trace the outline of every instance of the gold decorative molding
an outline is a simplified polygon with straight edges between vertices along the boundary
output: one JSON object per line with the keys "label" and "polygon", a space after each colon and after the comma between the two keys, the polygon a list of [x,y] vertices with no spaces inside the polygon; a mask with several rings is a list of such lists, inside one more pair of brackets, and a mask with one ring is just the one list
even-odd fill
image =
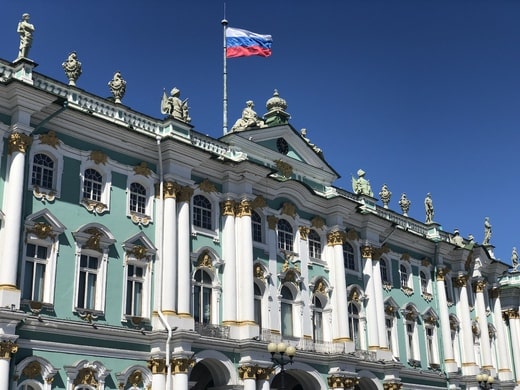
{"label": "gold decorative molding", "polygon": [[500,295],[500,289],[498,287],[494,286],[489,291],[489,297],[493,299],[495,299],[499,297]]}
{"label": "gold decorative molding", "polygon": [[57,146],[59,146],[61,142],[56,135],[55,131],[51,130],[48,133],[39,135],[39,141],[41,144],[45,144],[57,149]]}
{"label": "gold decorative molding", "polygon": [[410,262],[410,255],[407,253],[403,253],[401,256],[400,260],[408,262]]}
{"label": "gold decorative molding", "polygon": [[502,313],[509,319],[520,319],[519,310],[516,308],[509,308],[511,309],[507,309]]}
{"label": "gold decorative molding", "polygon": [[140,260],[148,257],[147,254],[147,248],[142,245],[135,245],[135,246],[127,251],[128,256],[132,256],[132,254],[135,258]]}
{"label": "gold decorative molding", "polygon": [[76,378],[73,383],[75,385],[88,385],[92,386],[96,388],[98,387],[98,383],[95,377],[95,370],[91,368],[83,368],[81,369],[80,369]]}
{"label": "gold decorative molding", "polygon": [[148,368],[149,368],[153,375],[154,374],[165,374],[166,372],[166,362],[164,358],[151,358],[147,363]]}
{"label": "gold decorative molding", "polygon": [[365,259],[372,259],[373,256],[375,251],[373,247],[366,245],[365,245],[361,247],[361,257]]}
{"label": "gold decorative molding", "polygon": [[293,167],[289,164],[279,159],[280,160],[275,160],[274,162],[278,171],[282,176],[286,178],[290,178],[292,176],[293,172]]}
{"label": "gold decorative molding", "polygon": [[253,271],[253,276],[263,281],[265,278],[264,274],[264,270],[262,266],[258,263],[257,262],[254,266]]}
{"label": "gold decorative molding", "polygon": [[100,214],[107,210],[108,208],[106,204],[93,200],[85,198],[81,201],[81,203],[87,210],[91,212],[93,211],[99,214]]}
{"label": "gold decorative molding", "polygon": [[383,389],[386,390],[401,390],[403,386],[403,384],[398,382],[387,382],[383,384]]}
{"label": "gold decorative molding", "polygon": [[222,202],[221,203],[222,216],[235,216],[236,202],[233,200],[229,200],[229,199]]}
{"label": "gold decorative molding", "polygon": [[325,224],[325,220],[322,217],[318,216],[314,216],[311,220],[311,226],[318,229],[322,229]]}
{"label": "gold decorative molding", "polygon": [[194,359],[186,358],[174,358],[171,364],[172,364],[173,371],[175,374],[180,373],[187,373],[190,368],[194,366],[195,362],[195,360]]}
{"label": "gold decorative molding", "polygon": [[344,375],[338,374],[331,374],[327,379],[328,384],[330,388],[334,389],[338,388],[339,389],[343,389],[347,390],[354,389],[355,386],[359,384],[359,378],[355,376]]}
{"label": "gold decorative molding", "polygon": [[29,363],[22,371],[22,373],[25,377],[29,379],[33,379],[41,375],[42,371],[40,363],[38,361],[34,360]]}
{"label": "gold decorative molding", "polygon": [[294,218],[296,214],[296,206],[293,204],[289,202],[284,202],[281,209],[281,214],[286,215],[287,215]]}
{"label": "gold decorative molding", "polygon": [[313,293],[316,294],[316,293],[323,294],[323,295],[326,294],[326,287],[324,281],[321,279],[319,279],[314,288]]}
{"label": "gold decorative molding", "polygon": [[268,367],[261,367],[257,366],[256,373],[256,379],[259,380],[268,380],[270,376],[274,371],[274,368]]}
{"label": "gold decorative molding", "polygon": [[252,215],[252,211],[251,202],[246,199],[242,199],[237,205],[237,211],[236,213],[238,218],[240,218],[246,216],[250,216]]}
{"label": "gold decorative molding", "polygon": [[39,186],[35,185],[33,187],[33,196],[39,200],[52,202],[55,200],[56,196],[56,192],[53,190],[46,190],[44,191],[39,188]]}
{"label": "gold decorative molding", "polygon": [[151,218],[149,216],[140,214],[138,213],[132,212],[130,217],[132,222],[136,224],[140,224],[141,225],[146,226],[151,222]]}
{"label": "gold decorative molding", "polygon": [[457,288],[461,288],[465,287],[467,283],[468,277],[467,275],[458,275],[458,276],[453,278],[453,283]]}
{"label": "gold decorative molding", "polygon": [[436,280],[439,281],[443,281],[445,280],[445,276],[448,270],[445,268],[439,268],[437,269]]}
{"label": "gold decorative molding", "polygon": [[182,186],[179,191],[178,197],[178,201],[181,202],[189,202],[191,198],[193,195],[194,189],[188,186]]}
{"label": "gold decorative molding", "polygon": [[390,252],[390,250],[386,243],[381,247],[379,248],[373,248],[372,251],[372,260],[380,260],[380,259],[382,255]]}
{"label": "gold decorative molding", "polygon": [[342,245],[345,243],[346,239],[346,233],[343,231],[337,230],[327,234],[327,245],[330,246]]}
{"label": "gold decorative molding", "polygon": [[255,197],[251,203],[251,207],[252,209],[263,208],[267,206],[267,203],[264,197],[260,195],[259,195]]}
{"label": "gold decorative molding", "polygon": [[132,372],[128,378],[127,383],[128,384],[135,388],[143,384],[143,373],[138,369],[137,369]]}
{"label": "gold decorative molding", "polygon": [[106,165],[105,164],[107,163],[108,159],[108,157],[104,152],[100,151],[91,151],[89,158],[89,160],[95,161],[94,162],[99,165],[100,164]]}
{"label": "gold decorative molding", "polygon": [[276,216],[272,215],[268,215],[267,217],[268,227],[270,230],[275,230],[278,222],[278,218]]}
{"label": "gold decorative molding", "polygon": [[359,240],[359,236],[356,230],[354,229],[349,229],[347,233],[347,239],[351,241],[355,241]]}
{"label": "gold decorative molding", "polygon": [[32,143],[32,138],[26,134],[20,133],[15,133],[10,134],[8,138],[8,154],[10,155],[15,152],[25,153],[28,149]]}
{"label": "gold decorative molding", "polygon": [[152,172],[150,168],[148,167],[146,162],[142,162],[138,165],[133,167],[133,170],[136,175],[141,175],[147,177],[149,177],[150,176]]}
{"label": "gold decorative molding", "polygon": [[100,242],[102,235],[103,237],[103,233],[100,229],[93,227],[90,228],[86,230],[85,229],[85,233],[88,233],[90,236],[87,240],[83,246],[84,249],[91,249],[96,251],[101,252],[100,246]]}
{"label": "gold decorative molding", "polygon": [[485,280],[481,279],[475,282],[473,286],[475,294],[476,293],[483,293],[487,284]]}
{"label": "gold decorative molding", "polygon": [[244,380],[247,379],[256,379],[256,371],[255,366],[243,365],[238,367],[238,371],[240,379]]}
{"label": "gold decorative molding", "polygon": [[390,316],[394,316],[396,311],[396,308],[390,304],[386,304],[384,309],[385,313]]}
{"label": "gold decorative molding", "polygon": [[214,184],[209,181],[208,179],[204,179],[200,184],[199,182],[199,189],[204,192],[208,193],[217,192],[217,190]]}
{"label": "gold decorative molding", "polygon": [[51,225],[45,222],[36,222],[33,227],[27,230],[27,234],[31,233],[36,235],[39,239],[45,239],[49,238],[51,239],[55,239],[56,235],[53,231]]}
{"label": "gold decorative molding", "polygon": [[426,257],[422,259],[421,264],[424,267],[429,267],[431,264],[430,259]]}
{"label": "gold decorative molding", "polygon": [[300,226],[299,229],[300,236],[301,240],[307,241],[308,237],[309,232],[310,234],[310,228],[305,226]]}
{"label": "gold decorative molding", "polygon": [[197,261],[197,267],[204,267],[208,268],[213,269],[213,263],[210,255],[208,251],[206,250],[202,252]]}
{"label": "gold decorative molding", "polygon": [[181,189],[180,185],[172,181],[165,181],[163,185],[163,198],[165,199],[169,199],[176,198],[177,196],[177,192]]}

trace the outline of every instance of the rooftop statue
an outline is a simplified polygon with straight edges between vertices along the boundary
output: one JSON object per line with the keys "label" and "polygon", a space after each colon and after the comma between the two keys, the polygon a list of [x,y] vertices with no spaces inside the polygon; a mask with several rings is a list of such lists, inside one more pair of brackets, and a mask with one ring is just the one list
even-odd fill
{"label": "rooftop statue", "polygon": [[402,193],[401,197],[399,201],[399,204],[401,208],[402,212],[404,216],[408,216],[408,212],[411,204],[411,202],[407,197],[405,193]]}
{"label": "rooftop statue", "polygon": [[368,180],[364,178],[365,174],[365,172],[361,169],[359,169],[357,173],[359,179],[354,179],[356,178],[352,177],[352,184],[353,192],[359,195],[366,195],[372,197],[373,197],[373,192],[372,192],[370,184]]}
{"label": "rooftop statue", "polygon": [[71,52],[68,57],[66,61],[62,63],[62,67],[64,70],[66,75],[69,80],[69,85],[73,86],[77,85],[75,83],[80,76],[82,72],[82,66],[81,62],[77,60],[77,56],[76,52]]}
{"label": "rooftop statue", "polygon": [[322,155],[322,150],[314,144],[312,143],[311,142],[309,138],[307,138],[307,129],[303,128],[301,130],[301,136],[307,143],[317,154]]}
{"label": "rooftop statue", "polygon": [[27,58],[30,49],[32,44],[33,34],[35,30],[33,24],[29,23],[30,16],[27,12],[22,15],[22,20],[18,24],[17,31],[20,36],[20,40],[19,51],[17,59],[23,58]]}
{"label": "rooftop statue", "polygon": [[379,193],[379,195],[383,203],[384,208],[388,209],[388,205],[390,201],[392,193],[389,190],[388,186],[385,184],[384,184],[381,189]]}
{"label": "rooftop statue", "polygon": [[452,243],[458,246],[459,247],[463,247],[465,246],[464,243],[462,236],[461,237],[458,229],[455,229],[454,231],[454,235],[451,237],[450,238],[451,243]]}
{"label": "rooftop statue", "polygon": [[237,120],[231,129],[231,131],[239,131],[254,127],[265,127],[265,123],[257,114],[254,110],[254,102],[250,100],[246,102],[246,106],[242,112],[242,117]]}
{"label": "rooftop statue", "polygon": [[492,233],[492,227],[489,221],[489,217],[485,217],[484,228],[484,234],[483,245],[490,245],[490,240]]}
{"label": "rooftop statue", "polygon": [[518,270],[519,264],[519,259],[516,247],[513,247],[511,258],[511,262],[513,267],[513,272],[516,272],[520,270]]}
{"label": "rooftop statue", "polygon": [[192,120],[189,116],[188,98],[183,101],[180,98],[180,90],[175,87],[171,90],[169,98],[163,90],[163,95],[161,103],[161,113],[169,116],[175,119],[189,123]]}
{"label": "rooftop statue", "polygon": [[426,215],[426,219],[425,223],[428,224],[434,223],[433,222],[434,210],[432,198],[430,193],[428,193],[424,201]]}
{"label": "rooftop statue", "polygon": [[118,70],[114,75],[112,80],[108,83],[109,87],[114,98],[115,103],[121,103],[121,99],[122,99],[126,91],[126,82],[122,77],[121,73]]}

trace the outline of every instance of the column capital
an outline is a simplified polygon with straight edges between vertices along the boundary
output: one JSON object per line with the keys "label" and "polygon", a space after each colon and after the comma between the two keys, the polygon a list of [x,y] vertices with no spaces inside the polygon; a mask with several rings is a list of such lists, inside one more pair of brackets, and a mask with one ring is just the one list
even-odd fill
{"label": "column capital", "polygon": [[152,374],[165,374],[166,372],[166,362],[164,358],[151,358],[147,363],[148,368],[151,370]]}
{"label": "column capital", "polygon": [[244,380],[247,379],[256,379],[256,366],[247,365],[243,365],[238,367],[238,371],[240,379]]}
{"label": "column capital", "polygon": [[346,234],[344,231],[340,230],[336,230],[336,231],[329,232],[327,235],[327,245],[330,246],[342,245],[345,243],[346,239]]}
{"label": "column capital", "polygon": [[172,181],[165,181],[163,185],[163,195],[164,199],[172,198],[176,198],[177,196],[177,192],[181,189],[180,185]]}
{"label": "column capital", "polygon": [[8,154],[10,155],[15,152],[25,153],[28,149],[32,142],[32,138],[24,133],[13,132],[9,135],[8,140]]}
{"label": "column capital", "polygon": [[189,186],[181,186],[180,190],[178,192],[178,201],[181,202],[189,202],[193,194],[194,190],[194,189]]}
{"label": "column capital", "polygon": [[359,378],[355,376],[340,374],[331,374],[327,379],[329,387],[333,389],[337,388],[340,389],[353,389],[359,382]]}
{"label": "column capital", "polygon": [[15,354],[18,350],[18,345],[14,342],[10,340],[4,340],[0,342],[0,359],[4,359],[8,360],[11,358],[11,354]]}
{"label": "column capital", "polygon": [[484,279],[478,279],[473,285],[474,292],[479,293],[483,293],[487,284],[486,280]]}
{"label": "column capital", "polygon": [[299,228],[300,238],[305,241],[308,239],[308,236],[310,232],[310,228],[306,226],[299,226]]}
{"label": "column capital", "polygon": [[509,319],[520,319],[519,310],[516,308],[510,308],[503,311],[503,315],[507,317]]}
{"label": "column capital", "polygon": [[236,202],[233,200],[229,199],[222,202],[221,203],[221,214],[224,216],[235,216]]}
{"label": "column capital", "polygon": [[372,259],[372,258],[374,254],[374,248],[371,246],[367,245],[363,245],[361,248],[361,257],[365,259]]}
{"label": "column capital", "polygon": [[183,373],[187,373],[189,369],[189,368],[193,367],[195,363],[195,359],[185,358],[174,358],[171,363],[172,364],[173,372],[174,374]]}
{"label": "column capital", "polygon": [[252,214],[252,208],[251,203],[252,202],[247,199],[242,199],[236,206],[236,215],[238,218],[246,216],[251,216]]}
{"label": "column capital", "polygon": [[268,227],[270,230],[275,230],[278,222],[278,218],[276,216],[272,215],[268,215],[267,217]]}
{"label": "column capital", "polygon": [[256,366],[256,379],[259,380],[268,380],[270,376],[274,371],[274,368],[270,367],[264,367]]}
{"label": "column capital", "polygon": [[466,274],[459,274],[459,275],[453,278],[453,282],[455,286],[455,287],[462,288],[466,286],[468,278],[468,275]]}
{"label": "column capital", "polygon": [[387,382],[383,384],[383,389],[386,390],[398,390],[402,389],[403,384],[399,382],[395,381],[391,382]]}
{"label": "column capital", "polygon": [[437,267],[436,280],[439,281],[444,281],[445,279],[445,277],[448,271],[448,269],[444,267],[439,267],[438,269]]}

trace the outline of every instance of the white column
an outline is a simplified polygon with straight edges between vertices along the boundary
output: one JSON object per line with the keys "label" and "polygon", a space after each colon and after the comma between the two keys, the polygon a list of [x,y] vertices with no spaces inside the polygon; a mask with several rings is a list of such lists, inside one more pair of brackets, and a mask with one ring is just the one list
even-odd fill
{"label": "white column", "polygon": [[223,316],[222,321],[223,325],[231,326],[236,325],[237,317],[237,297],[238,293],[236,284],[237,276],[236,254],[237,252],[236,244],[235,217],[235,202],[231,200],[225,200],[222,205],[223,222],[222,239],[222,256],[225,263],[223,277],[223,289],[222,293],[223,305],[222,304]]}
{"label": "white column", "polygon": [[164,220],[163,224],[164,228],[163,237],[163,271],[162,308],[162,312],[167,316],[172,316],[176,314],[177,277],[177,222],[176,197],[179,187],[175,182],[168,181],[164,183],[163,193],[164,201]]}
{"label": "white column", "polygon": [[180,373],[175,373],[173,376],[173,389],[176,390],[187,390],[189,389],[188,372],[184,372]]}
{"label": "white column", "polygon": [[513,357],[514,377],[516,379],[516,383],[520,385],[520,321],[520,317],[519,313],[518,308],[513,309],[508,309],[505,313],[509,320],[509,326],[511,338],[511,343],[509,347],[511,348]]}
{"label": "white column", "polygon": [[498,362],[497,360],[498,377],[500,381],[512,380],[512,375],[510,357],[509,351],[511,350],[507,339],[505,325],[503,317],[500,296],[500,291],[498,287],[496,287],[491,290],[491,297],[493,300],[493,310],[494,322],[496,329],[496,336],[497,338],[496,343]]}
{"label": "white column", "polygon": [[[309,244],[308,235],[311,229],[305,226],[299,226],[299,250],[296,251],[300,254],[301,266],[301,277],[307,284],[310,283],[309,270],[309,264],[310,260],[309,251]],[[313,337],[313,326],[312,297],[314,291],[310,289],[309,294],[302,294],[302,299],[303,303],[302,310],[302,337]],[[325,322],[325,315],[323,315],[323,328],[326,328]],[[325,337],[325,329],[324,331],[324,340],[330,340]],[[314,290],[317,288],[314,285]]]}
{"label": "white column", "polygon": [[259,379],[257,382],[256,390],[270,390],[270,384],[268,379]]}
{"label": "white column", "polygon": [[476,298],[476,307],[478,319],[480,330],[480,345],[482,360],[481,364],[483,369],[487,369],[489,370],[493,369],[491,357],[490,343],[486,310],[484,298],[484,291],[486,284],[485,280],[481,279],[476,282],[475,288]]}
{"label": "white column", "polygon": [[237,242],[239,250],[238,255],[237,270],[238,294],[238,320],[243,330],[242,338],[251,338],[259,335],[259,328],[254,319],[254,283],[253,260],[252,226],[251,217],[252,212],[250,201],[244,198],[238,206],[236,219],[237,225]]}
{"label": "white column", "polygon": [[186,318],[193,321],[190,308],[191,296],[191,270],[190,235],[191,230],[190,225],[190,200],[193,193],[193,189],[187,186],[181,188],[178,198],[178,227],[177,231],[178,243],[178,276],[177,313],[179,317]]}
{"label": "white column", "polygon": [[447,372],[457,372],[458,369],[454,357],[449,316],[448,305],[445,287],[445,276],[446,268],[438,268],[437,271],[436,281],[437,285],[437,295],[439,303],[439,315],[441,334],[441,341],[443,346],[445,366],[446,365]]}
{"label": "white column", "polygon": [[[369,246],[363,246],[361,249],[361,256],[364,263],[363,268],[363,276],[365,284],[365,294],[368,298],[366,302],[366,317],[368,341],[368,350],[379,349],[379,338],[378,329],[377,312],[376,301],[375,284],[373,272],[372,257],[373,248]],[[384,321],[379,326],[384,327]]]}
{"label": "white column", "polygon": [[268,234],[269,266],[269,272],[272,276],[271,283],[268,283],[269,292],[269,296],[274,298],[269,301],[269,321],[268,325],[271,330],[281,334],[280,311],[279,301],[278,297],[279,293],[278,286],[279,288],[278,281],[277,252],[278,248],[276,230],[278,219],[275,215],[267,216],[268,228]]}
{"label": "white column", "polygon": [[173,386],[173,390],[189,390],[189,377],[188,375],[190,367],[192,367],[195,361],[189,358],[182,357],[180,358],[174,358],[171,363],[172,364]]}
{"label": "white column", "polygon": [[17,352],[18,348],[17,344],[10,340],[2,340],[0,343],[0,390],[9,390],[9,380],[10,376],[9,374],[11,355]]}
{"label": "white column", "polygon": [[335,325],[333,327],[333,342],[341,342],[350,341],[349,322],[348,318],[347,303],[346,281],[345,274],[343,250],[343,244],[345,241],[345,233],[342,231],[333,231],[328,234],[327,239],[327,245],[333,249],[333,280],[334,284],[333,297],[333,321]]}
{"label": "white column", "polygon": [[152,359],[147,363],[152,373],[152,390],[165,390],[166,384],[166,378],[165,373],[166,375],[165,359]]}
{"label": "white column", "polygon": [[5,214],[4,221],[4,226],[1,232],[2,236],[0,255],[2,262],[2,272],[0,272],[0,307],[11,307],[12,304],[19,309],[20,291],[16,286],[17,268],[19,252],[20,233],[22,213],[22,206],[24,179],[25,153],[31,142],[31,138],[23,133],[13,133],[9,136],[8,143],[8,156],[7,178],[4,189],[3,210]]}
{"label": "white column", "polygon": [[389,341],[387,335],[386,324],[386,320],[383,295],[383,289],[381,275],[379,258],[373,260],[373,268],[372,272],[373,276],[374,284],[375,304],[377,320],[378,328],[378,332],[379,346],[381,349],[388,350],[389,348]]}
{"label": "white column", "polygon": [[473,375],[477,373],[477,369],[475,360],[472,327],[470,316],[470,312],[467,291],[467,275],[463,274],[459,274],[459,276],[454,279],[454,285],[456,286],[459,293],[457,305],[457,312],[461,321],[460,333],[462,333],[462,347],[463,351],[462,362],[462,371],[463,375]]}

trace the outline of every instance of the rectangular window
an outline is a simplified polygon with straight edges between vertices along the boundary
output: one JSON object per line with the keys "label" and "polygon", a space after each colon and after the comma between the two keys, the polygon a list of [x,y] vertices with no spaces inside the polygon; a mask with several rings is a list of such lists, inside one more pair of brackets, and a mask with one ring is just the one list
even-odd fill
{"label": "rectangular window", "polygon": [[80,265],[78,285],[77,308],[88,309],[95,309],[96,298],[97,278],[99,263],[99,258],[82,254],[80,260]]}
{"label": "rectangular window", "polygon": [[144,275],[144,268],[137,265],[133,265],[129,264],[127,268],[127,280],[126,303],[126,315],[141,317],[143,313],[143,297]]}
{"label": "rectangular window", "polygon": [[43,302],[44,296],[44,284],[46,267],[47,261],[48,249],[47,247],[33,244],[27,244],[26,251],[24,281],[23,293],[22,298],[38,302]]}
{"label": "rectangular window", "polygon": [[282,302],[281,305],[282,335],[284,336],[291,337],[293,336],[292,309],[292,305],[288,303]]}

